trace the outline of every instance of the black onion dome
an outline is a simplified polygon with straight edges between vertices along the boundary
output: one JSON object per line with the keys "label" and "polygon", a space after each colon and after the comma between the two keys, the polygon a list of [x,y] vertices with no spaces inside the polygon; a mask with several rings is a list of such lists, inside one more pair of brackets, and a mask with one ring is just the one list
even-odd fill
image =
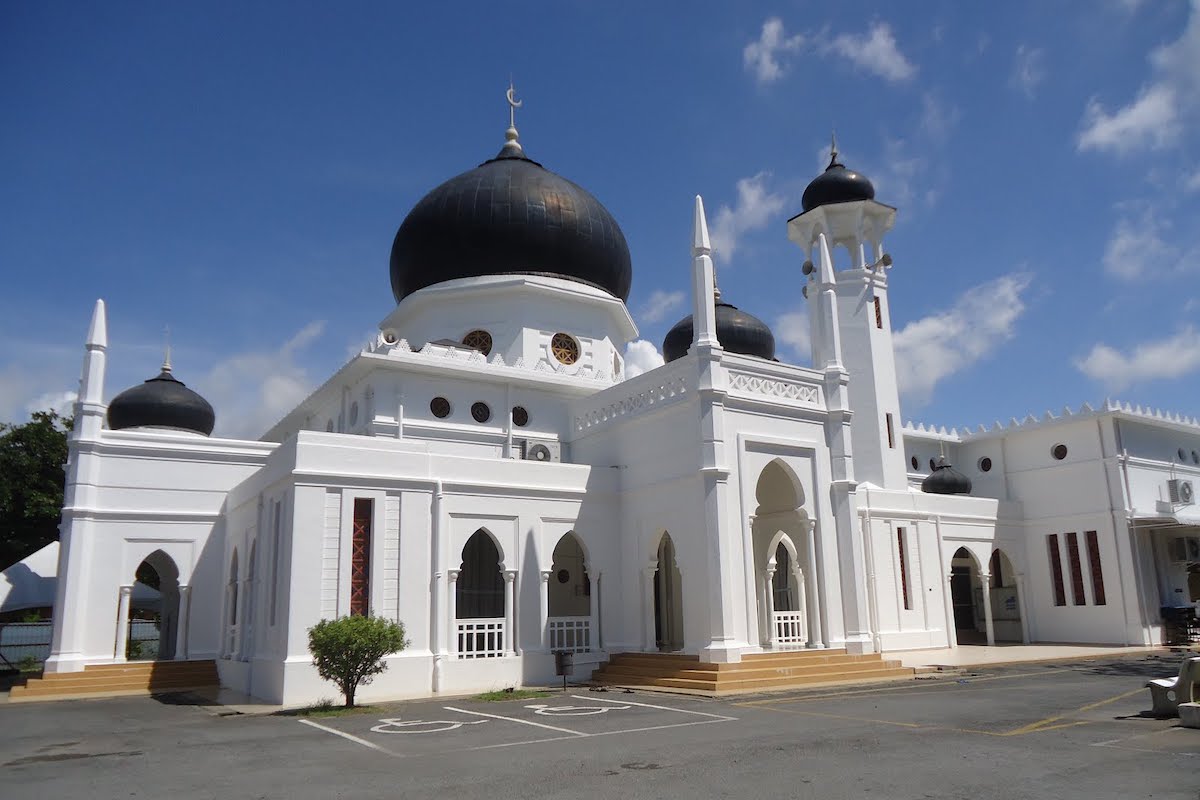
{"label": "black onion dome", "polygon": [[107,414],[109,427],[114,430],[148,426],[180,429],[210,435],[216,422],[213,407],[202,397],[173,376],[167,365],[159,375],[120,393],[109,404]]}
{"label": "black onion dome", "polygon": [[808,185],[802,196],[802,208],[805,213],[817,207],[846,202],[875,199],[875,191],[872,182],[861,174],[847,168],[838,161],[836,149],[832,154],[829,166]]}
{"label": "black onion dome", "polygon": [[[715,306],[717,339],[725,351],[773,360],[775,356],[775,340],[770,328],[759,319],[729,304],[718,301]],[[673,326],[664,337],[662,350],[665,361],[670,362],[686,355],[694,340],[693,316],[689,315]]]}
{"label": "black onion dome", "polygon": [[972,483],[969,478],[956,470],[951,466],[943,455],[937,461],[933,472],[922,481],[921,490],[926,493],[945,494],[969,494],[972,489]]}
{"label": "black onion dome", "polygon": [[496,157],[439,185],[418,202],[403,221],[395,237],[390,258],[391,285],[397,302],[416,290],[456,278],[511,274],[541,275],[571,280],[603,289],[623,301],[628,299],[632,277],[631,260],[625,237],[609,211],[587,191],[526,157],[513,135]]}

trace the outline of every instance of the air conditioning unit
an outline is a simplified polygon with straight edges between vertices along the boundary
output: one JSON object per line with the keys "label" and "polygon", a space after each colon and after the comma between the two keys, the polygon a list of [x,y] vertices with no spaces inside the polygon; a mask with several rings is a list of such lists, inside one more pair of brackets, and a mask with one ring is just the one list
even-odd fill
{"label": "air conditioning unit", "polygon": [[519,459],[549,463],[556,463],[561,462],[561,443],[553,441],[532,441],[525,439],[514,439],[514,453]]}
{"label": "air conditioning unit", "polygon": [[1168,489],[1170,502],[1183,505],[1190,505],[1194,503],[1194,490],[1192,480],[1172,479],[1168,481]]}

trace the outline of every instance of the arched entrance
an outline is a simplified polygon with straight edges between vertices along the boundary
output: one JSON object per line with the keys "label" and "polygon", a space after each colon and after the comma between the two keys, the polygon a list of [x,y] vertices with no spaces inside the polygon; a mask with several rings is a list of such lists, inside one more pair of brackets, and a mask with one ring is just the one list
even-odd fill
{"label": "arched entrance", "polygon": [[132,661],[141,660],[170,660],[176,657],[180,618],[180,596],[179,571],[173,560],[164,551],[158,550],[146,557],[136,568],[133,585],[122,588],[123,595],[128,588],[127,611],[123,636],[119,636],[117,657]]}
{"label": "arched entrance", "polygon": [[659,543],[653,589],[654,601],[655,645],[659,651],[668,652],[680,650],[684,647],[684,638],[682,608],[682,579],[676,558],[675,547],[669,533],[664,533]]}
{"label": "arched entrance", "polygon": [[765,647],[784,648],[801,646],[818,647],[821,643],[814,528],[804,507],[805,499],[803,488],[790,467],[777,459],[768,463],[759,475],[755,489],[757,505],[751,524],[755,557],[755,585],[758,595],[753,607],[758,609],[760,644]]}
{"label": "arched entrance", "polygon": [[994,641],[999,642],[1023,642],[1028,640],[1025,634],[1025,622],[1022,617],[1023,598],[1021,598],[1017,574],[1010,559],[1000,548],[993,551],[989,564],[990,582],[991,586],[990,593],[994,631]]}
{"label": "arched entrance", "polygon": [[553,652],[586,652],[593,648],[591,624],[592,608],[592,586],[586,567],[584,550],[577,536],[571,531],[560,538],[553,551],[551,568],[547,584],[547,636],[549,649]]}
{"label": "arched entrance", "polygon": [[950,590],[955,633],[959,645],[987,645],[986,623],[983,605],[983,585],[981,580],[979,566],[973,554],[966,547],[960,547],[954,554],[951,561]]}
{"label": "arched entrance", "polygon": [[502,571],[499,549],[489,533],[481,528],[469,538],[462,552],[461,570],[451,573],[451,579],[457,583],[454,589],[457,651],[460,658],[498,657],[505,655],[507,645],[505,576]]}

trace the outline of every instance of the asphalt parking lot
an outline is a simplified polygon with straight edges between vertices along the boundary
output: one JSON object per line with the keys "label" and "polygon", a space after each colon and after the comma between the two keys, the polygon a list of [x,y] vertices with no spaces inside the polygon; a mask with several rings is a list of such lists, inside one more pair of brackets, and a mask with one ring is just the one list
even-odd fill
{"label": "asphalt parking lot", "polygon": [[222,798],[418,797],[449,791],[456,797],[645,798],[677,797],[902,798],[1200,798],[1200,732],[1145,715],[1150,703],[1144,680],[1177,671],[1179,655],[1019,666],[896,684],[717,700],[652,693],[592,692],[580,687],[546,697],[494,702],[457,698],[379,706],[346,716],[215,716],[182,696],[0,705],[0,798],[45,796]]}

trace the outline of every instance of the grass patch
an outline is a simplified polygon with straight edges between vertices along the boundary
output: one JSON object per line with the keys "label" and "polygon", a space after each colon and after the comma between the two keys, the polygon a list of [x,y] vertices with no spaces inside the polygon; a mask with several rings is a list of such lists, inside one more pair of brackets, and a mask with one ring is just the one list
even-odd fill
{"label": "grass patch", "polygon": [[326,699],[310,706],[278,712],[280,715],[322,718],[323,717],[337,717],[365,713],[371,713],[377,710],[373,706],[365,705],[360,705],[350,708],[340,705],[336,705],[330,700]]}
{"label": "grass patch", "polygon": [[491,702],[498,701],[521,700],[525,699],[540,698],[551,696],[551,692],[543,690],[523,689],[517,689],[509,688],[507,689],[499,690],[488,692],[475,696],[474,700]]}

